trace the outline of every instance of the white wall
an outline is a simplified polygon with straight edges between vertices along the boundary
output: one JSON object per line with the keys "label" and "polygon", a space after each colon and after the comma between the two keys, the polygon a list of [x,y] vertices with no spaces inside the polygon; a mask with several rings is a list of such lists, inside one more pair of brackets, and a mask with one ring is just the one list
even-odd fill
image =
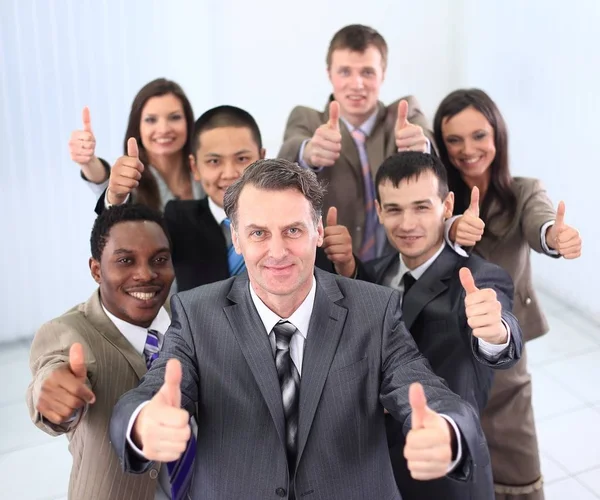
{"label": "white wall", "polygon": [[579,0],[570,7],[563,2],[542,0],[530,0],[526,2],[485,2],[470,0],[465,4],[463,27],[463,55],[464,79],[461,85],[482,87],[495,99],[507,121],[510,135],[511,168],[513,175],[531,176],[542,179],[555,205],[562,199],[566,205],[566,221],[579,229],[584,240],[583,256],[575,261],[556,260],[540,255],[534,255],[534,277],[537,285],[556,294],[566,301],[600,319],[600,300],[597,294],[597,285],[600,281],[600,236],[597,205],[600,182],[600,158],[597,154],[600,110],[600,3],[596,0]]}
{"label": "white wall", "polygon": [[94,196],[78,178],[78,167],[69,160],[67,144],[71,130],[80,126],[81,107],[90,106],[98,153],[113,161],[120,153],[131,100],[143,84],[161,75],[179,82],[189,96],[197,116],[211,106],[227,103],[247,108],[259,121],[270,156],[274,156],[279,148],[287,115],[296,103],[324,107],[329,90],[324,61],[328,43],[335,30],[354,21],[372,25],[382,32],[390,46],[390,68],[382,97],[388,101],[406,93],[415,93],[429,114],[448,88],[456,84],[458,76],[453,58],[452,4],[445,0],[423,3],[393,0],[377,1],[376,8],[368,9],[362,0],[283,2],[272,0],[241,1],[157,0],[84,0],[1,0],[0,5],[0,150],[2,168],[0,205],[2,242],[0,291],[1,317],[0,341],[31,336],[39,325],[87,298],[95,286],[88,272],[89,235],[94,217]]}

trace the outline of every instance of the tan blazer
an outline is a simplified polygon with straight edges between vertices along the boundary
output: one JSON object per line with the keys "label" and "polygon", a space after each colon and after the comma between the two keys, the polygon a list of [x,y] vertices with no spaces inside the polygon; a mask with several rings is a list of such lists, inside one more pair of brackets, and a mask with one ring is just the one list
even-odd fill
{"label": "tan blazer", "polygon": [[[514,177],[512,186],[517,200],[516,212],[512,221],[506,216],[491,218],[486,226],[482,240],[475,246],[474,251],[489,261],[503,267],[512,277],[515,289],[513,312],[518,319],[526,341],[539,337],[548,331],[548,325],[532,285],[530,248],[539,253],[543,252],[540,235],[541,227],[547,222],[555,219],[556,212],[544,188],[539,180],[530,178]],[[494,204],[490,208],[490,214],[494,213]]]}
{"label": "tan blazer", "polygon": [[[159,464],[142,475],[125,474],[110,442],[108,429],[113,408],[120,397],[127,391],[136,387],[140,379],[147,371],[144,359],[118,330],[103,311],[98,289],[88,301],[73,308],[58,318],[44,324],[36,334],[30,351],[30,363],[33,379],[27,390],[26,398],[31,418],[35,425],[48,434],[55,436],[66,433],[73,460],[69,486],[69,500],[120,500],[124,499],[153,500],[156,492]],[[58,426],[44,420],[35,408],[43,381],[53,369],[67,362],[71,345],[76,342],[83,344],[88,373],[88,382],[96,397],[96,402],[87,409],[79,419],[70,424]]]}
{"label": "tan blazer", "polygon": [[[327,189],[324,201],[323,213],[326,214],[329,207],[336,206],[338,211],[338,223],[347,227],[352,235],[354,252],[358,252],[362,243],[365,220],[364,204],[364,187],[358,150],[346,126],[341,121],[340,125],[342,136],[342,154],[334,166],[322,169],[318,174],[319,179],[325,182]],[[324,112],[302,106],[298,106],[292,110],[287,122],[284,137],[284,142],[277,156],[297,163],[302,142],[311,138],[317,128],[329,120],[328,104]],[[397,111],[399,99],[386,107],[383,103],[379,103],[375,126],[366,141],[367,154],[373,178],[382,162],[397,151],[395,144],[394,129],[397,118]],[[416,98],[409,96],[401,98],[408,101],[408,121],[421,126],[433,145],[433,135],[426,119],[420,109]]]}

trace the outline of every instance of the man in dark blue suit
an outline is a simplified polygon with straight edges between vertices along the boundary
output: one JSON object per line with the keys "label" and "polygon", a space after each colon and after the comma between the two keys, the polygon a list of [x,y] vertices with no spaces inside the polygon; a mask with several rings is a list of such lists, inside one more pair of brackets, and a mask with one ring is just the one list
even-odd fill
{"label": "man in dark blue suit", "polygon": [[[522,339],[519,324],[512,314],[513,286],[511,278],[504,270],[474,255],[461,258],[444,240],[444,220],[452,215],[454,197],[448,188],[445,169],[437,157],[417,152],[403,152],[390,157],[384,161],[376,176],[378,216],[385,229],[389,241],[399,252],[365,264],[374,282],[398,289],[402,294],[403,319],[421,352],[428,360],[435,374],[445,379],[451,389],[481,412],[487,401],[494,369],[510,368],[520,358]],[[396,421],[386,415],[388,438],[395,477],[404,500],[427,498],[494,500],[491,464],[480,461],[474,481],[461,483],[445,478],[423,482],[412,480],[403,455],[404,437]]]}

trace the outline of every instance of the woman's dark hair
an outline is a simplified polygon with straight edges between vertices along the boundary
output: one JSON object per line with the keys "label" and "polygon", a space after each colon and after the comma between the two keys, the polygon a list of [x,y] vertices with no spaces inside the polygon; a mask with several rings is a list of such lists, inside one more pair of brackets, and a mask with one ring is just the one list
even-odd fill
{"label": "woman's dark hair", "polygon": [[191,152],[192,135],[194,126],[194,116],[191,104],[181,87],[177,83],[163,78],[159,78],[148,83],[139,91],[133,100],[124,141],[124,154],[127,154],[127,142],[130,137],[134,137],[138,144],[140,160],[145,167],[136,191],[136,202],[144,204],[156,210],[161,210],[160,201],[160,196],[156,180],[148,168],[149,160],[145,149],[141,141],[140,126],[142,112],[146,103],[150,98],[172,94],[180,100],[183,108],[187,127],[187,137],[181,153],[181,175],[189,176],[188,157]]}
{"label": "woman's dark hair", "polygon": [[[494,138],[496,153],[491,165],[491,178],[489,187],[482,204],[480,213],[483,220],[487,222],[490,216],[501,215],[508,215],[509,220],[513,218],[516,208],[516,198],[512,188],[513,179],[510,173],[508,161],[508,135],[505,122],[498,108],[492,99],[483,91],[479,89],[460,89],[451,93],[441,102],[434,119],[434,134],[440,157],[448,172],[449,189],[455,193],[455,201],[454,210],[455,214],[462,214],[468,208],[470,201],[470,189],[464,181],[455,166],[450,162],[447,149],[443,139],[442,130],[442,122],[453,117],[470,106],[483,114],[494,130]],[[490,205],[495,199],[499,205],[501,211],[496,214],[489,214]]]}

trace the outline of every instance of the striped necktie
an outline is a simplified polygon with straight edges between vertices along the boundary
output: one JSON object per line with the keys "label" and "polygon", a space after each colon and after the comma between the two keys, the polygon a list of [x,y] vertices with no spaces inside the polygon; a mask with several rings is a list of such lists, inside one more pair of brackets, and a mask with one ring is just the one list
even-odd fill
{"label": "striped necktie", "polygon": [[286,445],[289,469],[292,475],[295,467],[297,449],[298,411],[299,398],[300,380],[298,371],[290,355],[290,342],[293,335],[297,330],[294,325],[287,321],[280,321],[273,327],[276,343],[276,357],[275,362],[281,389],[283,406],[286,423]]}
{"label": "striped necktie", "polygon": [[[193,433],[183,454],[178,460],[167,463],[167,468],[169,475],[171,486],[171,500],[181,500],[186,497],[190,486],[193,473],[193,463],[196,451],[196,439]],[[147,333],[147,337],[144,349],[144,354],[146,361],[147,368],[150,369],[151,365],[159,357],[159,346],[158,333],[154,330],[149,329]]]}
{"label": "striped necktie", "polygon": [[229,277],[235,276],[245,270],[245,264],[242,255],[236,253],[235,249],[231,240],[230,231],[230,221],[227,217],[222,223],[224,230],[227,243],[228,261]]}
{"label": "striped necktie", "polygon": [[364,187],[364,199],[365,221],[362,246],[359,251],[359,256],[361,260],[366,261],[374,259],[377,255],[377,229],[379,225],[375,205],[375,188],[368,160],[365,143],[366,139],[365,133],[359,129],[355,129],[351,134],[357,147],[361,164],[362,175]]}

